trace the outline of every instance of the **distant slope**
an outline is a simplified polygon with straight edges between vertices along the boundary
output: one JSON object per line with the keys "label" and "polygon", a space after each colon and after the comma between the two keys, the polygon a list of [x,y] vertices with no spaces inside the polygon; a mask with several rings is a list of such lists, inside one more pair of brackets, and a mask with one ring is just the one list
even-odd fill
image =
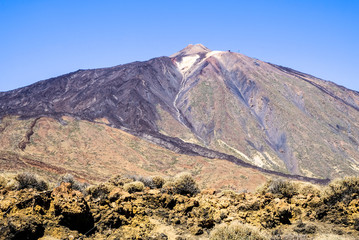
{"label": "distant slope", "polygon": [[[176,153],[140,139],[121,130],[109,127],[104,124],[78,120],[68,117],[62,117],[62,123],[46,116],[38,119],[18,120],[13,117],[3,119],[0,125],[1,132],[0,139],[0,171],[34,171],[56,178],[68,172],[80,179],[92,182],[101,182],[117,174],[128,175],[155,176],[172,176],[184,171],[191,172],[203,188],[228,188],[253,190],[265,182],[268,177],[257,170],[244,168],[225,160],[211,159],[198,156],[190,156]],[[25,140],[25,147],[21,148]],[[31,136],[26,135],[31,132]]]}
{"label": "distant slope", "polygon": [[[156,58],[143,62],[136,62],[109,68],[79,71],[36,83],[29,86],[0,94],[0,117],[15,115],[20,116],[24,119],[46,116],[62,121],[63,115],[94,122],[98,119],[105,119],[109,126],[116,127],[178,152],[205,156],[223,154],[223,158],[243,165],[243,161],[265,169],[284,173],[311,177],[328,178],[359,174],[359,121],[359,94],[340,86],[291,69],[264,62],[236,53],[220,51],[212,51],[202,45],[198,44],[189,46],[172,56]],[[186,145],[178,139],[197,145]]]}

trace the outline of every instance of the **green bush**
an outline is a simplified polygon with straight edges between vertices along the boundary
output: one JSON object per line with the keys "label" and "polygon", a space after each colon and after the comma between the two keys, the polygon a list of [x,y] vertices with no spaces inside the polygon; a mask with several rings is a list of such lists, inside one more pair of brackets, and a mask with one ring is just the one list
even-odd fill
{"label": "green bush", "polygon": [[268,237],[257,228],[253,226],[245,224],[243,224],[237,221],[233,221],[230,225],[225,224],[221,224],[217,226],[211,231],[209,240],[265,240],[269,239]]}
{"label": "green bush", "polygon": [[334,204],[338,202],[341,202],[348,203],[355,197],[359,195],[359,177],[345,177],[347,178],[332,181],[326,188],[324,192],[324,202],[328,204]]}
{"label": "green bush", "polygon": [[200,191],[194,179],[190,173],[181,173],[176,176],[175,177],[173,183],[175,192],[179,194],[186,195],[188,194],[192,196],[200,192]]}
{"label": "green bush", "polygon": [[133,181],[135,182],[127,183],[124,185],[125,192],[126,191],[130,193],[139,192],[143,191],[144,188],[144,184],[142,182],[138,181]]}
{"label": "green bush", "polygon": [[17,182],[18,183],[17,188],[18,190],[27,188],[31,188],[35,189],[39,191],[43,191],[48,189],[48,185],[44,180],[40,179],[38,179],[38,177],[31,173],[21,173],[16,175],[15,179]]}

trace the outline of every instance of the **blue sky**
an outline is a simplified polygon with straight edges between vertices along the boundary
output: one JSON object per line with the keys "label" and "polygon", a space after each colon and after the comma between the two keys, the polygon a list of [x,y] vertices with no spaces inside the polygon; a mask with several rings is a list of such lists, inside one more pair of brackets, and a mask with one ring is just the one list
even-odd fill
{"label": "blue sky", "polygon": [[60,0],[0,0],[0,91],[5,91],[28,85],[37,81],[60,75],[80,69],[107,67],[139,60],[140,61],[159,56],[167,56],[182,49],[190,43],[201,43],[213,50],[227,50],[238,51],[251,57],[296,69],[359,91],[359,1],[341,0],[306,0],[296,1],[290,0],[222,1],[166,1]]}

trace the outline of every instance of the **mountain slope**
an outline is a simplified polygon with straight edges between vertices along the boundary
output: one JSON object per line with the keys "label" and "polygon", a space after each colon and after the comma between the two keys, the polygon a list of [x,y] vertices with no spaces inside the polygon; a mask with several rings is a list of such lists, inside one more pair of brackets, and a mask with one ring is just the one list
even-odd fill
{"label": "mountain slope", "polygon": [[237,53],[223,52],[201,52],[206,54],[204,58],[200,54],[186,56],[182,59],[174,58],[180,63],[188,58],[198,57],[197,62],[183,72],[185,82],[179,102],[181,111],[194,127],[194,131],[210,148],[234,154],[258,165],[287,172],[311,176],[332,177],[356,173],[358,169],[357,155],[358,123],[358,93],[321,80],[308,75],[256,60]]}
{"label": "mountain slope", "polygon": [[46,116],[61,120],[63,116],[70,116],[85,120],[106,119],[108,125],[121,129],[171,149],[174,141],[183,144],[177,138],[194,145],[176,150],[189,154],[199,149],[196,145],[204,147],[200,152],[207,148],[230,155],[249,163],[265,169],[312,177],[329,178],[357,174],[359,170],[358,156],[359,128],[359,97],[358,93],[294,70],[261,61],[234,52],[212,51],[202,45],[190,45],[181,51],[169,57],[155,58],[145,62],[136,62],[109,68],[79,71],[36,83],[29,86],[0,94],[0,117],[11,115],[20,116],[24,119]]}
{"label": "mountain slope", "polygon": [[[5,117],[0,125],[3,130],[0,136],[0,169],[7,172],[26,171],[34,171],[46,176],[52,181],[65,173],[70,173],[82,180],[96,183],[108,180],[112,176],[120,174],[124,176],[128,175],[151,176],[173,176],[180,172],[191,172],[202,188],[226,188],[230,186],[235,189],[244,189],[252,191],[257,187],[265,182],[268,176],[255,169],[247,169],[225,160],[207,158],[199,156],[191,156],[174,152],[150,143],[116,128],[112,128],[100,122],[95,123],[63,116],[60,122],[52,118],[44,117],[35,119],[19,120],[15,117]],[[31,132],[31,137],[27,134]]]}

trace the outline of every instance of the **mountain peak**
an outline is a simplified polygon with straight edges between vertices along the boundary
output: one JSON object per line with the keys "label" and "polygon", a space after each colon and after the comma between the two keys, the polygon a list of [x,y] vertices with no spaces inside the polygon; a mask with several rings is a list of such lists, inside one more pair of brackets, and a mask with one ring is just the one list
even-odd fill
{"label": "mountain peak", "polygon": [[[60,124],[67,125],[66,117],[101,123],[118,128],[180,153],[225,159],[238,164],[282,176],[294,177],[284,174],[305,175],[309,177],[334,178],[359,174],[359,123],[359,97],[357,93],[311,76],[291,69],[253,59],[241,54],[227,51],[212,51],[200,44],[188,46],[170,58],[162,57],[143,62],[136,62],[115,67],[78,71],[12,91],[0,93],[0,154],[11,149],[16,152],[23,151],[26,156],[44,149],[44,160],[53,153],[47,150],[46,140],[40,140],[46,132],[34,133],[47,125],[38,118],[45,116],[58,120],[57,128],[45,135],[51,137],[59,131]],[[33,123],[26,122],[28,130],[23,126],[18,139],[24,139],[9,146],[7,134],[18,127],[1,119],[8,116],[21,117],[21,119],[33,119]],[[123,155],[124,149],[106,155],[112,158],[116,154]],[[56,156],[67,157],[60,147]],[[4,165],[0,160],[0,169]],[[51,145],[57,146],[57,142]]]}
{"label": "mountain peak", "polygon": [[197,54],[202,53],[207,53],[212,51],[203,45],[201,44],[189,44],[189,45],[180,51],[170,56],[171,57],[176,57],[181,55],[181,56]]}

